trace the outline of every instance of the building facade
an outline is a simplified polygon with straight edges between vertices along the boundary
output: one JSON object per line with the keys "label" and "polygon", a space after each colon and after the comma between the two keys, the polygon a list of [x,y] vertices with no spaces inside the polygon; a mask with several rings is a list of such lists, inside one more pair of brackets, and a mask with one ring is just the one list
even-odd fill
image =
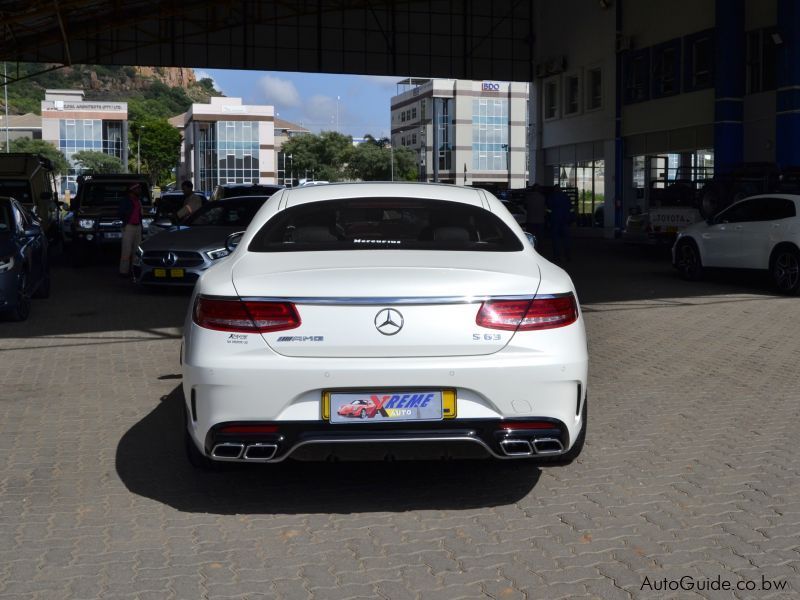
{"label": "building facade", "polygon": [[31,113],[27,113],[22,115],[9,115],[7,119],[5,115],[0,114],[0,146],[5,147],[6,137],[10,145],[14,140],[22,138],[35,139],[42,139],[42,116]]}
{"label": "building facade", "polygon": [[228,183],[276,183],[276,168],[274,123],[274,110],[273,106],[243,105],[241,98],[213,97],[208,104],[196,103],[184,114],[171,120],[183,133],[183,145],[178,173],[179,180],[187,179],[192,180],[196,189],[211,193],[217,185]]}
{"label": "building facade", "polygon": [[391,139],[393,147],[408,147],[418,155],[419,177],[420,181],[434,181],[465,185],[486,185],[500,190],[525,187],[527,180],[527,127],[529,88],[528,83],[409,78],[398,83],[402,91],[391,99]]}
{"label": "building facade", "polygon": [[310,133],[310,131],[302,126],[276,117],[274,122],[275,142],[276,178],[277,183],[290,187],[292,186],[297,174],[293,172],[293,156],[283,153],[283,144],[295,136]]}
{"label": "building facade", "polygon": [[799,166],[800,98],[795,92],[800,82],[800,10],[793,0],[675,0],[671,2],[547,0],[535,4],[537,24],[557,22],[564,14],[570,15],[569,28],[539,27],[535,35],[536,77],[531,105],[531,171],[533,180],[545,184],[557,183],[576,188],[586,210],[603,205],[604,228],[609,236],[622,227],[627,213],[650,208],[655,189],[676,184],[699,187],[716,173],[727,173],[743,162],[764,162],[786,167]]}
{"label": "building facade", "polygon": [[85,101],[83,90],[46,90],[45,97],[41,104],[41,138],[53,144],[62,151],[70,165],[68,173],[61,178],[61,191],[68,189],[74,192],[76,188],[76,179],[81,171],[73,158],[74,154],[85,150],[103,152],[119,159],[125,170],[128,159],[127,102],[115,102]]}

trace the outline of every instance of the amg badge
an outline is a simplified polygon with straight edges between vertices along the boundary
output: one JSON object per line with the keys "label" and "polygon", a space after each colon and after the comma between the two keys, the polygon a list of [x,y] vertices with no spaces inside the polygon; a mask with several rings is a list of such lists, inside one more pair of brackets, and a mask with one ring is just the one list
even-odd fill
{"label": "amg badge", "polygon": [[324,341],[324,336],[281,336],[277,338],[277,342],[320,342]]}

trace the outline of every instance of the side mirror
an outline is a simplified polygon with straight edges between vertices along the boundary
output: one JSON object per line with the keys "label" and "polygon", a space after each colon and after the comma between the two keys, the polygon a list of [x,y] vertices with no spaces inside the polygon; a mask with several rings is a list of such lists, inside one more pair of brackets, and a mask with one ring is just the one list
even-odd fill
{"label": "side mirror", "polygon": [[236,248],[240,242],[245,232],[241,231],[242,232],[236,232],[231,234],[226,238],[225,247],[228,251],[232,253]]}
{"label": "side mirror", "polygon": [[535,235],[531,233],[527,232],[526,231],[526,236],[529,242],[533,247],[535,250],[537,246],[537,239]]}

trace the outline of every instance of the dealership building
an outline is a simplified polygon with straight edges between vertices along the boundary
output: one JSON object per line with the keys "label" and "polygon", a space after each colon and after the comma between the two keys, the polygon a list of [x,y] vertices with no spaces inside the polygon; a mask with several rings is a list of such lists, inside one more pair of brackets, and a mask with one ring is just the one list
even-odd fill
{"label": "dealership building", "polygon": [[492,81],[470,81],[450,79],[427,79],[409,78],[398,82],[399,94],[391,98],[391,137],[393,147],[408,147],[417,154],[420,180],[459,184],[478,185],[487,184],[500,189],[524,187],[528,179],[526,150],[529,84]]}
{"label": "dealership building", "polygon": [[169,120],[182,132],[183,140],[178,175],[179,180],[188,179],[193,181],[196,189],[211,192],[218,184],[233,183],[276,183],[276,169],[274,116],[274,107],[265,105],[245,105],[240,98],[212,97],[208,103],[196,103],[185,113]]}
{"label": "dealership building", "polygon": [[83,90],[58,90],[54,89],[45,91],[45,98],[41,103],[41,138],[51,143],[61,150],[71,166],[67,174],[61,178],[61,190],[75,190],[76,178],[81,173],[73,159],[74,154],[85,150],[102,152],[118,158],[125,167],[128,161],[127,126],[128,111],[126,102],[85,101]]}

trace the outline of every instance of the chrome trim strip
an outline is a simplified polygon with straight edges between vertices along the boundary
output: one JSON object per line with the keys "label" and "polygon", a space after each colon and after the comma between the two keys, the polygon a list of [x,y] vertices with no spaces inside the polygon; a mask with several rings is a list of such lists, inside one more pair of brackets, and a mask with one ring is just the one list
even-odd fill
{"label": "chrome trim strip", "polygon": [[[270,297],[248,296],[240,298],[244,301],[289,302],[296,304],[317,305],[373,305],[377,306],[398,305],[427,305],[450,304],[471,304],[493,300],[532,300],[535,295],[516,295],[494,296],[480,295],[482,296],[402,297]],[[552,296],[537,296],[538,299]],[[203,295],[207,298],[214,298],[216,297]]]}

